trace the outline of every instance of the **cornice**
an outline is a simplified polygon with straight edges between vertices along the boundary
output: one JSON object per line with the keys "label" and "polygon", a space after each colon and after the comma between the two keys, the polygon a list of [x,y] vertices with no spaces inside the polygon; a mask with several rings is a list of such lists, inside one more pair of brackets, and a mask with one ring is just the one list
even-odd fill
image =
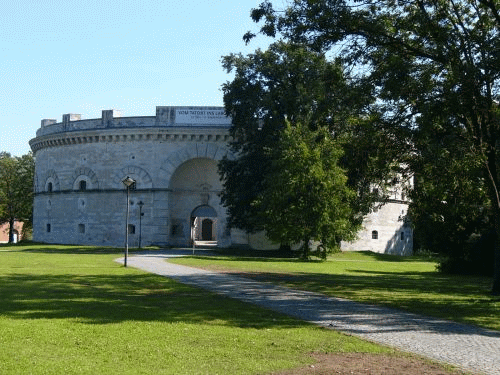
{"label": "cornice", "polygon": [[160,128],[156,127],[142,128],[123,128],[83,130],[63,132],[36,137],[29,142],[31,148],[34,153],[45,148],[68,146],[79,144],[106,143],[131,142],[218,142],[227,143],[232,140],[227,127],[191,127],[180,127],[176,127]]}

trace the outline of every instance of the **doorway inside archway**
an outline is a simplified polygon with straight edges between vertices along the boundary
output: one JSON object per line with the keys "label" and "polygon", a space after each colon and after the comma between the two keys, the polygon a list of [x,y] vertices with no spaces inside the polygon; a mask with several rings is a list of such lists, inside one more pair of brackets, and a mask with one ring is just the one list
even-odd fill
{"label": "doorway inside archway", "polygon": [[206,218],[202,220],[201,237],[202,242],[203,241],[212,241],[213,239],[213,220],[208,218]]}
{"label": "doorway inside archway", "polygon": [[193,243],[198,245],[217,246],[217,213],[214,208],[208,205],[202,205],[197,207],[192,211],[191,218],[191,239]]}

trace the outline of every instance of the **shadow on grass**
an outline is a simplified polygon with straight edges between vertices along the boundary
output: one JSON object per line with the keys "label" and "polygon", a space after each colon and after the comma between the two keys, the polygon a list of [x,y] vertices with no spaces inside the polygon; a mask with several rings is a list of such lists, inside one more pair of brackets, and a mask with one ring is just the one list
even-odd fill
{"label": "shadow on grass", "polygon": [[[301,262],[324,262],[323,260],[313,257],[307,260],[301,259],[301,251],[281,250],[255,250],[243,248],[234,248],[218,249],[212,249],[215,254],[222,256],[226,256],[230,259],[233,256],[235,261],[244,260],[254,260],[258,258],[263,261],[268,261],[273,262],[277,261],[288,262],[292,261]],[[362,261],[367,260],[404,263],[436,261],[437,257],[429,255],[422,255],[404,256],[376,253],[369,251],[356,251],[355,254],[360,256],[358,260]],[[337,253],[340,257],[337,260],[344,260],[341,256],[347,254],[352,255],[352,252]],[[335,260],[336,255],[334,253],[330,259]]]}
{"label": "shadow on grass", "polygon": [[127,321],[156,321],[230,325],[240,327],[262,328],[275,327],[299,327],[307,324],[302,322],[267,311],[227,298],[212,294],[200,289],[193,288],[179,284],[169,279],[154,275],[57,275],[12,274],[0,277],[0,315],[15,319],[76,319],[87,324],[106,324]]}
{"label": "shadow on grass", "polygon": [[356,253],[364,255],[372,259],[379,261],[398,262],[402,263],[421,262],[435,261],[437,259],[435,256],[427,255],[419,255],[405,256],[389,254],[379,253],[374,252],[370,251],[357,251]]}
{"label": "shadow on grass", "polygon": [[27,242],[21,242],[16,244],[0,244],[0,250],[12,252],[22,252],[43,253],[52,254],[50,253],[61,254],[111,254],[123,252],[123,249],[111,247],[82,246],[70,245],[52,245],[40,243]]}

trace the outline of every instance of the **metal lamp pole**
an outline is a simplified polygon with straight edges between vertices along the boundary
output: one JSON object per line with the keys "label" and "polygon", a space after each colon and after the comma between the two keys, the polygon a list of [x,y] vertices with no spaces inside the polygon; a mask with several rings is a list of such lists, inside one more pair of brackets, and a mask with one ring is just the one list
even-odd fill
{"label": "metal lamp pole", "polygon": [[142,209],[144,205],[144,202],[140,201],[138,202],[139,208],[139,241],[138,248],[141,249],[141,245],[142,229],[142,217],[144,214],[142,213]]}
{"label": "metal lamp pole", "polygon": [[124,263],[124,267],[127,267],[128,249],[128,232],[129,210],[130,204],[129,200],[129,196],[130,186],[132,186],[135,182],[135,180],[134,180],[128,176],[126,178],[122,180],[122,183],[126,186],[127,192],[126,211],[125,232],[125,242]]}

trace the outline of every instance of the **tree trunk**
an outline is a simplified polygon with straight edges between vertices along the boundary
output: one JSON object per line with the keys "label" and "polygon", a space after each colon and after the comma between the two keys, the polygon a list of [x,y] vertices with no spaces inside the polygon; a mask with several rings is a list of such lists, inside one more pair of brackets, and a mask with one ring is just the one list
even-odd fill
{"label": "tree trunk", "polygon": [[491,293],[494,295],[500,295],[500,200],[498,180],[498,167],[500,164],[500,141],[498,140],[494,142],[495,146],[494,150],[488,154],[487,166],[489,178],[488,179],[490,187],[490,193],[493,213],[494,219],[495,233],[494,256],[494,266],[493,283]]}
{"label": "tree trunk", "polygon": [[13,243],[14,241],[14,231],[15,219],[11,217],[10,219],[9,217],[9,228],[8,243]]}
{"label": "tree trunk", "polygon": [[303,250],[303,254],[302,258],[305,260],[309,258],[309,238],[307,237],[308,238],[304,238]]}
{"label": "tree trunk", "polygon": [[494,266],[493,283],[491,293],[494,295],[500,295],[500,207],[496,204],[493,209],[494,209],[494,216],[495,234],[494,257]]}

